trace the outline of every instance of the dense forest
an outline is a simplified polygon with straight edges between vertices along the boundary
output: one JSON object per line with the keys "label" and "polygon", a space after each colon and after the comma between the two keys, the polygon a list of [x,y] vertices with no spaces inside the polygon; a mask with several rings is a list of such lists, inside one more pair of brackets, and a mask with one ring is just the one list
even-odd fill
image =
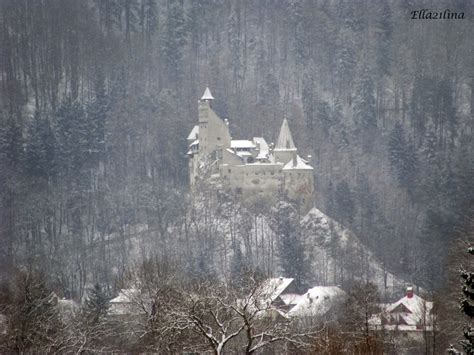
{"label": "dense forest", "polygon": [[[206,87],[212,88],[216,113],[229,120],[233,138],[262,136],[275,141],[282,119],[287,117],[299,149],[312,157],[316,192],[313,205],[354,233],[389,271],[431,292],[442,292],[449,279],[457,280],[457,254],[465,251],[454,241],[471,239],[474,222],[474,29],[470,1],[406,1],[290,0],[286,1],[168,0],[1,0],[0,13],[0,278],[6,282],[26,267],[46,275],[48,286],[67,298],[81,299],[86,289],[97,282],[111,294],[124,284],[136,259],[132,254],[131,240],[139,235],[154,247],[142,252],[166,269],[178,268],[191,278],[202,280],[217,277],[221,261],[208,256],[226,247],[234,250],[229,272],[222,277],[235,278],[237,273],[259,268],[259,273],[272,274],[272,264],[266,269],[252,262],[268,251],[264,245],[254,250],[244,238],[245,249],[216,241],[219,232],[212,220],[229,213],[241,235],[247,235],[253,214],[241,208],[237,215],[206,200],[195,201],[189,197],[186,136],[197,121],[197,101]],[[412,20],[409,12],[424,8],[465,12],[463,20]],[[281,265],[291,264],[294,253],[280,253]],[[267,220],[284,224],[277,210]]]}

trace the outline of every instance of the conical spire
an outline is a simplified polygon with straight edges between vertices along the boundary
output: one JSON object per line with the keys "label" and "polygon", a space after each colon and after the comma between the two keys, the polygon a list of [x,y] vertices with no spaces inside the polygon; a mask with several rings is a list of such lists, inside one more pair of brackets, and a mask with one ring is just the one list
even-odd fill
{"label": "conical spire", "polygon": [[280,131],[280,132],[275,148],[275,150],[296,150],[296,147],[294,143],[288,123],[286,117],[283,121]]}
{"label": "conical spire", "polygon": [[213,100],[214,98],[211,93],[210,89],[207,86],[205,90],[205,91],[201,99],[201,100],[205,101],[203,100]]}

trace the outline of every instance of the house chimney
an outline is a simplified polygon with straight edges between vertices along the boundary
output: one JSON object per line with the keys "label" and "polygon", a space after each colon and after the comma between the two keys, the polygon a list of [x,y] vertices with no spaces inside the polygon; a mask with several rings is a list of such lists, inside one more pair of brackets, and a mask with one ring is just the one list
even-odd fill
{"label": "house chimney", "polygon": [[408,298],[412,298],[414,294],[413,291],[413,287],[407,287],[406,292],[406,297]]}

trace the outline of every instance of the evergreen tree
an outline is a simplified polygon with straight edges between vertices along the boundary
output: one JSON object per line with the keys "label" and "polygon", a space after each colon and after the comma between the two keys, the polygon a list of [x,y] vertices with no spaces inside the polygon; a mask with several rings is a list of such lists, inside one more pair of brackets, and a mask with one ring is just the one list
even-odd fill
{"label": "evergreen tree", "polygon": [[414,144],[406,139],[403,127],[400,122],[397,122],[392,130],[390,134],[388,145],[390,163],[393,170],[396,174],[400,186],[407,188],[411,191],[417,173],[418,161]]}
{"label": "evergreen tree", "polygon": [[[305,117],[306,125],[310,137],[313,138],[314,136],[314,130],[315,110],[316,112],[315,105],[316,100],[315,95],[314,84],[315,78],[312,70],[309,70],[304,73],[302,81],[302,106]],[[313,139],[310,140],[313,141]]]}
{"label": "evergreen tree", "polygon": [[353,194],[347,182],[343,180],[344,181],[337,183],[334,195],[335,205],[335,215],[339,222],[343,225],[351,225],[353,221],[355,210]]}
{"label": "evergreen tree", "polygon": [[67,98],[58,109],[55,115],[57,125],[58,147],[58,156],[62,172],[76,175],[80,173],[85,163],[88,159],[91,151],[90,140],[92,129],[89,121],[83,106],[80,102]]}
{"label": "evergreen tree", "polygon": [[88,298],[85,303],[84,312],[86,317],[86,321],[91,324],[98,324],[107,314],[109,306],[109,299],[105,293],[100,285],[97,282],[93,287],[89,289]]}
{"label": "evergreen tree", "polygon": [[375,98],[374,83],[367,65],[366,63],[363,67],[359,80],[356,87],[356,94],[354,100],[354,121],[359,132],[373,133],[375,128],[377,127],[377,120]]}
{"label": "evergreen tree", "polygon": [[98,69],[95,84],[95,99],[88,104],[87,109],[87,118],[89,129],[89,144],[91,151],[91,157],[103,158],[105,153],[105,138],[106,118],[109,107],[109,98],[106,93],[105,82],[105,77],[102,69]]}
{"label": "evergreen tree", "polygon": [[273,209],[272,226],[277,238],[281,266],[287,277],[294,278],[297,286],[304,286],[309,268],[308,260],[305,255],[305,248],[300,226],[300,216],[295,206],[285,201],[280,201]]}
{"label": "evergreen tree", "polygon": [[43,117],[38,111],[33,118],[30,126],[28,130],[28,138],[26,146],[26,168],[31,177],[48,179],[53,178],[56,174],[56,144],[54,135],[47,117]]}
{"label": "evergreen tree", "polygon": [[346,22],[339,31],[336,41],[336,52],[335,56],[336,60],[335,65],[335,70],[340,93],[350,92],[355,74],[356,63],[355,42],[354,33],[350,26]]}
{"label": "evergreen tree", "polygon": [[162,30],[161,47],[163,56],[168,87],[174,87],[169,84],[178,84],[182,76],[182,71],[183,65],[182,61],[184,52],[184,47],[187,42],[188,31],[186,27],[185,11],[182,0],[168,2],[168,9],[163,32]]}
{"label": "evergreen tree", "polygon": [[333,125],[331,111],[329,104],[325,101],[321,100],[316,102],[316,116],[317,116],[324,133],[327,135],[329,131]]}
{"label": "evergreen tree", "polygon": [[2,126],[0,128],[0,163],[6,168],[8,167],[17,169],[22,166],[22,163],[24,158],[23,145],[22,128],[20,124],[12,117],[8,117],[2,122]]}
{"label": "evergreen tree", "polygon": [[390,49],[391,41],[393,30],[393,15],[388,1],[384,0],[385,1],[381,1],[378,7],[377,22],[377,27],[378,31],[376,33],[377,38],[376,53],[376,62],[379,72],[381,76],[389,74],[389,70],[391,62],[389,53]]}

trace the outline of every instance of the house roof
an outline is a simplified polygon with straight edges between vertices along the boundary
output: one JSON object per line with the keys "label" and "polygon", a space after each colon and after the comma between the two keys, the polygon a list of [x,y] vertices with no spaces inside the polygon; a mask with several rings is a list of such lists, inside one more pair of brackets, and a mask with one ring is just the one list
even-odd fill
{"label": "house roof", "polygon": [[280,277],[278,278],[272,278],[267,280],[262,284],[261,288],[258,293],[258,297],[269,299],[271,303],[282,294],[294,280],[293,278],[286,278]]}
{"label": "house roof", "polygon": [[327,313],[333,306],[336,303],[343,299],[346,295],[344,291],[338,287],[334,286],[317,286],[310,289],[303,295],[298,298],[296,304],[288,313],[288,315],[293,317],[316,316],[321,316]]}
{"label": "house roof", "polygon": [[205,91],[202,97],[201,96],[201,100],[213,100],[214,98],[211,93],[210,89],[207,86],[205,90]]}
{"label": "house roof", "polygon": [[[388,306],[386,310],[389,313],[397,313],[401,310],[402,315],[408,326],[409,325],[415,325],[425,316],[429,314],[433,306],[433,302],[427,301],[415,294],[410,298],[406,296]],[[409,312],[405,312],[405,309],[409,310]]]}
{"label": "house roof", "polygon": [[293,159],[290,160],[283,168],[283,170],[314,170],[312,169],[314,168],[307,164],[307,162],[298,155],[296,155],[296,165]]}
{"label": "house roof", "polygon": [[198,138],[199,130],[199,126],[197,125],[195,125],[191,131],[187,138],[187,140],[196,140]]}
{"label": "house roof", "polygon": [[231,140],[231,148],[235,149],[244,148],[248,148],[253,149],[251,148],[256,148],[255,144],[252,141],[248,140]]}
{"label": "house roof", "polygon": [[278,138],[275,148],[275,150],[296,150],[296,147],[293,140],[291,132],[289,128],[288,122],[286,118],[283,121]]}
{"label": "house roof", "polygon": [[110,301],[110,307],[108,311],[108,315],[118,316],[131,315],[144,314],[144,307],[151,307],[151,301],[147,294],[142,294],[139,289],[133,288],[129,289],[124,289],[120,290],[119,295],[111,300]]}
{"label": "house roof", "polygon": [[119,295],[108,302],[111,303],[131,303],[135,297],[136,298],[139,294],[139,290],[134,288],[130,288],[132,289],[124,289],[120,290]]}
{"label": "house roof", "polygon": [[256,159],[264,159],[268,158],[269,152],[269,147],[267,143],[263,137],[253,137],[253,141],[255,144],[259,149],[258,155],[257,155]]}
{"label": "house roof", "polygon": [[247,151],[243,151],[241,152],[240,152],[235,153],[239,156],[243,157],[248,156],[252,156],[252,153]]}

